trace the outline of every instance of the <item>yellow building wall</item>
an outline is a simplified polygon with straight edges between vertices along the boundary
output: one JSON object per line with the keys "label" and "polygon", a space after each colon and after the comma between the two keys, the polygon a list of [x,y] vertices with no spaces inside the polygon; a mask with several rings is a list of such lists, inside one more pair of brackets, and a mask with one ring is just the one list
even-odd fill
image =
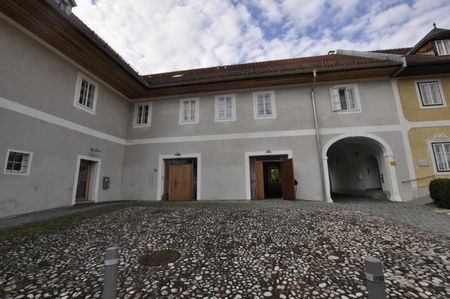
{"label": "yellow building wall", "polygon": [[[411,129],[408,133],[416,176],[419,189],[420,188],[427,188],[430,182],[433,178],[442,177],[450,178],[450,174],[439,174],[435,173],[435,163],[432,150],[428,143],[435,141],[437,142],[450,141],[450,126],[448,127],[417,128]],[[419,166],[419,160],[426,160],[429,164],[426,166]]]}
{"label": "yellow building wall", "polygon": [[[444,76],[440,75],[435,77],[407,78],[402,78],[398,80],[397,84],[404,115],[406,119],[413,122],[422,121],[450,120],[450,76]],[[446,102],[448,107],[420,108],[420,96],[418,93],[416,85],[416,81],[427,80],[432,80],[436,79],[440,80],[443,93],[444,102]]]}

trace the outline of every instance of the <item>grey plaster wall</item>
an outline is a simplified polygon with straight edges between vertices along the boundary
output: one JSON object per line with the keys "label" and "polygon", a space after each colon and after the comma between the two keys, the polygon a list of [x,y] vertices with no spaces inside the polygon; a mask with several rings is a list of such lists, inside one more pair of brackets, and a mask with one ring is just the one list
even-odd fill
{"label": "grey plaster wall", "polygon": [[[100,158],[101,162],[100,178],[104,176],[111,176],[111,185],[109,190],[102,190],[101,185],[99,190],[98,201],[112,201],[121,199],[121,193],[124,151],[124,146],[92,137],[39,120],[0,108],[0,218],[12,215],[63,206],[71,206],[72,200],[77,159],[78,155],[82,155]],[[4,174],[6,154],[8,149],[22,150],[33,153],[30,175],[18,175]],[[90,153],[91,146],[100,149],[100,153]]]}
{"label": "grey plaster wall", "polygon": [[246,186],[247,182],[245,176],[245,152],[263,152],[269,149],[273,151],[280,150],[291,150],[293,155],[295,177],[299,182],[297,197],[312,200],[322,200],[320,180],[320,172],[314,136],[305,136],[303,137],[283,137],[214,141],[175,143],[140,145],[127,146],[125,158],[123,194],[125,199],[148,200],[156,200],[158,160],[160,155],[172,155],[178,152],[182,154],[201,153],[201,199],[208,200],[246,199]]}
{"label": "grey plaster wall", "polygon": [[[130,105],[128,128],[128,139],[220,134],[291,130],[314,129],[310,92],[311,86],[307,85],[296,87],[278,87],[270,89],[257,89],[241,91],[224,91],[215,93],[192,95],[200,98],[199,115],[199,124],[179,125],[180,96],[169,97],[160,99],[143,99],[143,101],[153,101],[152,123],[150,128],[133,128],[132,123],[133,119],[134,107]],[[317,85],[316,90],[317,105],[320,128],[330,128],[356,126],[369,126],[398,124],[399,122],[390,80],[386,78],[373,81],[363,81],[359,80],[342,82],[336,82],[336,84],[357,84],[360,97],[362,112],[358,113],[343,113],[331,111],[330,89],[335,83]],[[275,94],[276,111],[277,117],[273,119],[254,119],[253,91],[274,90]],[[215,122],[215,95],[222,94],[236,94],[236,121],[226,122]]]}
{"label": "grey plaster wall", "polygon": [[129,103],[122,97],[101,83],[96,81],[99,86],[95,115],[73,106],[79,69],[38,42],[0,18],[0,36],[1,40],[0,47],[0,97],[10,100],[83,125],[118,137],[125,138],[128,118]]}

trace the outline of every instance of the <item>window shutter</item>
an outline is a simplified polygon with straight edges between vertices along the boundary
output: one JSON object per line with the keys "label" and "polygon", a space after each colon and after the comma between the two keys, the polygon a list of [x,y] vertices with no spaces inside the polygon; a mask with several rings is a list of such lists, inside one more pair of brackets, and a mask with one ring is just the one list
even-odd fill
{"label": "window shutter", "polygon": [[331,99],[332,111],[338,111],[342,110],[341,105],[339,94],[339,90],[336,88],[332,88],[330,89]]}

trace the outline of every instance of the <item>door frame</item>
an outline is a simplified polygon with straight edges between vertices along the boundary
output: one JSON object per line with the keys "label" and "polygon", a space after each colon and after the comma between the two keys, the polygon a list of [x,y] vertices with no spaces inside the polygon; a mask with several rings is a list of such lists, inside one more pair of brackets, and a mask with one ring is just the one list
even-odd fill
{"label": "door frame", "polygon": [[77,160],[74,181],[73,188],[72,201],[72,205],[76,205],[76,193],[77,189],[79,172],[80,164],[81,160],[85,160],[93,162],[93,168],[91,178],[91,187],[89,191],[89,201],[94,202],[98,202],[99,184],[100,180],[101,164],[101,159],[99,158],[82,155],[78,155]]}
{"label": "door frame", "polygon": [[270,156],[287,155],[288,159],[292,159],[292,150],[271,150],[270,152],[266,151],[246,152],[245,153],[245,174],[246,196],[246,200],[251,200],[251,192],[250,173],[250,157],[261,156]]}
{"label": "door frame", "polygon": [[164,187],[164,179],[165,173],[164,160],[172,159],[195,158],[197,160],[196,185],[197,192],[196,193],[196,198],[193,200],[201,200],[201,153],[191,153],[187,154],[183,154],[163,155],[159,155],[158,168],[158,175],[157,186],[156,201],[162,201],[162,195]]}

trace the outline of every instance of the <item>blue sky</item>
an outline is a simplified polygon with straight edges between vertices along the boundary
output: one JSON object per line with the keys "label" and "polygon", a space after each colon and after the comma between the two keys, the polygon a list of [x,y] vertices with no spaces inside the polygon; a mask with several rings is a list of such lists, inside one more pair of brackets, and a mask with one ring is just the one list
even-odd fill
{"label": "blue sky", "polygon": [[358,0],[198,0],[77,0],[78,7],[74,9],[74,13],[107,42],[141,74],[146,74],[210,66],[325,54],[330,50],[340,49],[369,50],[412,46],[431,29],[434,21],[441,28],[450,28],[450,0],[390,0],[380,1]]}

